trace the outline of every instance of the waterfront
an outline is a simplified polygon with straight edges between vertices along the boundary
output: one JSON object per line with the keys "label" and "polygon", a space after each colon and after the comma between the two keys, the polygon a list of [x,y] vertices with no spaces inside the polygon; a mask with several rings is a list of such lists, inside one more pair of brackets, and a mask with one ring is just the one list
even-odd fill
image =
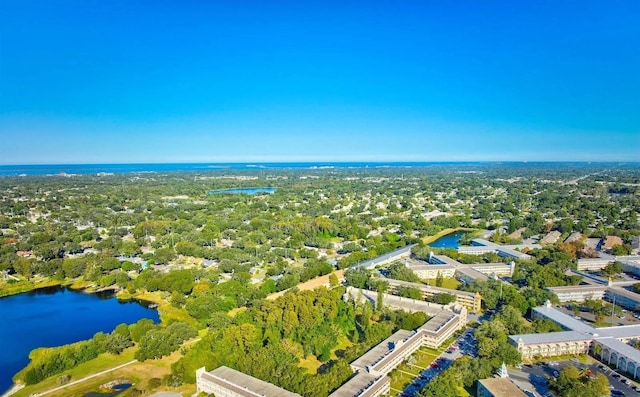
{"label": "waterfront", "polygon": [[90,294],[69,290],[62,287],[52,287],[26,293],[0,298],[0,312],[3,318],[3,324],[0,330],[0,392],[4,392],[12,386],[12,376],[27,365],[29,352],[35,348],[58,346],[88,339],[98,332],[110,332],[120,323],[130,324],[147,317],[158,323],[159,319],[157,311],[148,308],[137,302],[120,302],[111,294]]}

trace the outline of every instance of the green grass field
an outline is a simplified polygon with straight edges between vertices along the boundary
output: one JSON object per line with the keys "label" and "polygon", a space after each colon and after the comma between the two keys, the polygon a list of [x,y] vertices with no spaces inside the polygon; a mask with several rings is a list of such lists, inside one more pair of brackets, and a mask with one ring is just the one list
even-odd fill
{"label": "green grass field", "polygon": [[[461,283],[457,280],[454,278],[444,278],[442,287],[444,288],[453,289],[457,289],[457,288]],[[436,279],[423,279],[422,282],[429,285],[434,286],[436,285]]]}

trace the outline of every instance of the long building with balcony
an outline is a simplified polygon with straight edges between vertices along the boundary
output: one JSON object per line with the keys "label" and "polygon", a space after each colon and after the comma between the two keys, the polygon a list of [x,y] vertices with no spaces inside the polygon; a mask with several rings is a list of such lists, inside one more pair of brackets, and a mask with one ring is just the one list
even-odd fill
{"label": "long building with balcony", "polygon": [[397,290],[402,287],[414,288],[420,291],[424,298],[431,298],[440,294],[445,294],[454,295],[456,303],[466,307],[468,311],[475,313],[481,312],[481,303],[482,299],[481,295],[477,293],[438,287],[423,284],[391,279],[385,279],[389,284],[392,289]]}
{"label": "long building with balcony", "polygon": [[491,252],[496,252],[499,256],[507,258],[524,259],[530,259],[531,256],[521,251],[524,250],[541,248],[541,245],[535,244],[500,245],[481,238],[471,239],[472,246],[462,246],[458,247],[458,252],[468,254],[479,255]]}
{"label": "long building with balcony", "polygon": [[640,374],[640,352],[626,343],[631,341],[640,340],[640,326],[634,325],[600,328],[595,328],[560,311],[547,302],[546,305],[532,309],[534,318],[547,318],[558,325],[566,331],[540,334],[509,335],[509,342],[517,348],[523,358],[546,357],[570,354],[584,354],[589,353],[597,356],[604,362],[627,373],[636,380]]}

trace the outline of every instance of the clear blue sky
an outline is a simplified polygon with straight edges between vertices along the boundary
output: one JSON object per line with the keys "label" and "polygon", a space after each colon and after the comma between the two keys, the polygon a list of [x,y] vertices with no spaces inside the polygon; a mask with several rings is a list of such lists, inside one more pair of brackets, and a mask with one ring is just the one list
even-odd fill
{"label": "clear blue sky", "polygon": [[285,161],[389,161],[530,160],[640,161],[640,1],[440,1],[270,1],[0,0],[0,164],[62,163]]}

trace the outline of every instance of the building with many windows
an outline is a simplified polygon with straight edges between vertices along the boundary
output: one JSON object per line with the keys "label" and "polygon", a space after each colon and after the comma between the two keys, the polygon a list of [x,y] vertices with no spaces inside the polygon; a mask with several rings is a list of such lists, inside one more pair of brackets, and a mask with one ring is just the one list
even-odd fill
{"label": "building with many windows", "polygon": [[481,311],[481,304],[482,298],[480,294],[478,293],[464,291],[438,287],[423,284],[391,279],[385,279],[385,280],[393,290],[398,290],[399,288],[406,287],[414,288],[420,291],[424,298],[431,298],[439,294],[445,294],[454,295],[456,303],[466,307],[469,312],[477,313]]}
{"label": "building with many windows", "polygon": [[196,377],[197,393],[205,392],[203,393],[215,394],[216,397],[300,397],[300,395],[293,393],[269,383],[227,367],[223,366],[207,373],[204,366],[196,371]]}
{"label": "building with many windows", "polygon": [[546,305],[532,309],[534,318],[545,318],[551,320],[566,331],[541,334],[526,334],[509,336],[509,342],[517,348],[523,358],[546,357],[570,354],[593,354],[609,365],[627,373],[632,377],[637,379],[640,374],[640,351],[629,345],[628,342],[640,340],[640,325],[633,325],[599,328],[595,328],[577,319],[554,308],[549,301]]}

